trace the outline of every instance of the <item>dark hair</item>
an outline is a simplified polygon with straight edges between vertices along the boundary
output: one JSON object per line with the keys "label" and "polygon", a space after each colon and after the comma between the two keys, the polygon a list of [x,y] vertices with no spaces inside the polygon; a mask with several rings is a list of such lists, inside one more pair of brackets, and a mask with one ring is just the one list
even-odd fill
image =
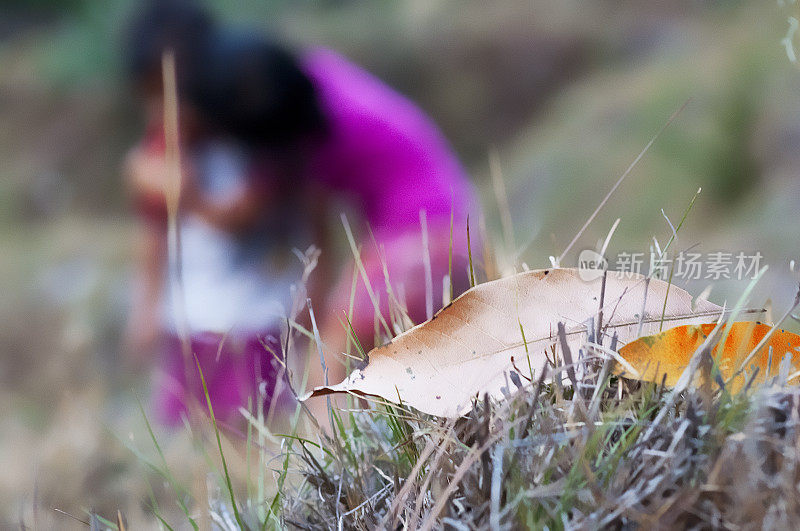
{"label": "dark hair", "polygon": [[254,147],[281,149],[305,138],[317,136],[325,131],[325,124],[312,83],[302,70],[294,56],[284,48],[264,37],[243,31],[218,32],[209,45],[197,90],[188,96],[212,124],[233,137]]}
{"label": "dark hair", "polygon": [[150,0],[135,16],[127,31],[125,54],[126,69],[134,82],[142,82],[160,73],[162,57],[165,50],[171,49],[175,55],[178,79],[182,91],[191,91],[206,52],[208,42],[214,30],[214,22],[211,16],[197,0]]}

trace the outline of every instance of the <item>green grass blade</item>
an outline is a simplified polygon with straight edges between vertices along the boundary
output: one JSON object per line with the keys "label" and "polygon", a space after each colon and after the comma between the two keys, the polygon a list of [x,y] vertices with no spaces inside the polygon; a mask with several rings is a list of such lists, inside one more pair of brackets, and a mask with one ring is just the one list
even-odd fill
{"label": "green grass blade", "polygon": [[217,444],[223,466],[224,478],[234,514],[236,520],[241,529],[246,529],[237,506],[231,478],[228,469],[227,464],[221,442],[221,438],[218,424],[216,420],[207,385],[202,369],[196,356],[195,361],[203,388],[204,394],[214,430]]}

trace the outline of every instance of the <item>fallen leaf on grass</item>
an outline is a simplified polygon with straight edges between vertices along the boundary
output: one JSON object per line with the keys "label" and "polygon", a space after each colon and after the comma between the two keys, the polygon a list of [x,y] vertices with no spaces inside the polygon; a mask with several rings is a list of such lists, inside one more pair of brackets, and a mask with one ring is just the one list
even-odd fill
{"label": "fallen leaf on grass", "polygon": [[[674,386],[694,353],[714,328],[715,324],[679,326],[652,336],[643,337],[628,344],[619,351],[620,355],[639,372],[638,380],[659,383],[664,379],[667,386]],[[800,336],[783,330],[776,330],[763,346],[745,365],[745,369],[730,382],[730,392],[738,392],[758,367],[755,382],[763,381],[769,376],[777,375],[782,362],[788,354],[793,373],[800,358]],[[755,322],[737,322],[732,324],[728,337],[722,339],[711,351],[724,381],[730,379],[763,338],[771,331],[771,326]],[[634,377],[619,366],[614,370],[619,376]]]}
{"label": "fallen leaf on grass", "polygon": [[[600,304],[602,279],[587,281],[581,279],[577,269],[563,268],[527,272],[475,286],[439,312],[430,320],[396,337],[389,343],[369,352],[366,365],[337,385],[318,387],[308,396],[320,396],[337,392],[349,392],[406,404],[426,413],[446,417],[458,416],[468,411],[474,398],[486,393],[498,399],[515,390],[520,378],[537,378],[552,356],[551,348],[556,342],[557,323],[565,323],[569,343],[577,348],[586,339],[586,321],[597,316]],[[717,305],[701,300],[692,308],[692,298],[686,291],[656,279],[646,282],[643,276],[630,273],[608,272],[603,305],[603,326],[608,336],[616,332],[621,345],[638,337],[640,314],[644,302],[644,333],[651,333],[658,329],[668,291],[664,320],[664,326],[715,321],[723,310]]]}

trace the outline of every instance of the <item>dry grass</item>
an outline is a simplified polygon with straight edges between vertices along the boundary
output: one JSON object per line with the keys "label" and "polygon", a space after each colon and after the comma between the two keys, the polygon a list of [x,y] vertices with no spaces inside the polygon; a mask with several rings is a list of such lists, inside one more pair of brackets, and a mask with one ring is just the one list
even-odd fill
{"label": "dry grass", "polygon": [[778,376],[771,386],[735,396],[709,386],[690,389],[674,397],[664,387],[608,378],[602,364],[585,357],[577,363],[586,369],[576,387],[528,383],[502,403],[479,402],[467,418],[446,422],[416,413],[378,405],[346,413],[353,425],[340,429],[337,438],[323,439],[322,450],[305,443],[294,444],[303,480],[284,491],[283,524],[308,529],[440,528],[475,529],[639,527],[650,528],[796,528],[800,521],[797,485],[800,480],[800,391],[781,387]]}

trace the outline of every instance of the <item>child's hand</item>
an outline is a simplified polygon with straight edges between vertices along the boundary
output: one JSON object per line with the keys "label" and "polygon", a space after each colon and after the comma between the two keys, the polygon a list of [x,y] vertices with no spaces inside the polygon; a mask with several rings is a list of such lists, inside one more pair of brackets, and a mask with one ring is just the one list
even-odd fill
{"label": "child's hand", "polygon": [[[125,171],[129,187],[136,196],[160,203],[165,205],[166,193],[165,186],[171,177],[169,168],[163,153],[153,151],[140,147],[131,150],[125,162]],[[181,201],[185,208],[192,209],[199,199],[199,191],[192,175],[189,160],[182,161],[181,196]]]}
{"label": "child's hand", "polygon": [[141,147],[136,147],[129,153],[124,164],[126,177],[129,185],[135,194],[147,196],[164,196],[164,186],[168,177],[167,166],[163,154],[152,152]]}

